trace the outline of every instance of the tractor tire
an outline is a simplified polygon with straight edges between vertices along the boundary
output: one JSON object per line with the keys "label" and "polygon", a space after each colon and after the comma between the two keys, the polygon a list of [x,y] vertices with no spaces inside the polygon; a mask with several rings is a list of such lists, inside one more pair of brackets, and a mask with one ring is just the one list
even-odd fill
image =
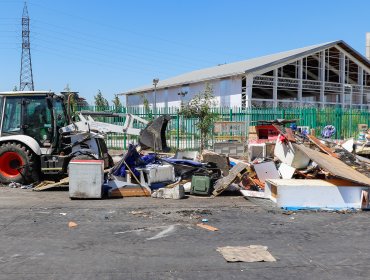
{"label": "tractor tire", "polygon": [[26,146],[16,142],[5,142],[0,147],[0,182],[7,184],[13,182],[23,184],[36,183],[39,179],[40,172],[38,164],[39,162],[37,156]]}

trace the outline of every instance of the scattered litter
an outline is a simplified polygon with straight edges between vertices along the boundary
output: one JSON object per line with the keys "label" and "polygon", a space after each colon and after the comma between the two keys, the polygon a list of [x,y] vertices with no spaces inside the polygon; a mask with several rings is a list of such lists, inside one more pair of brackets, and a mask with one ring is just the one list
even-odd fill
{"label": "scattered litter", "polygon": [[200,223],[198,224],[197,225],[197,226],[211,231],[219,231],[217,230],[219,229],[212,226],[207,225]]}
{"label": "scattered litter", "polygon": [[11,184],[10,182],[8,186],[11,188],[19,188],[23,186],[19,183],[13,182],[11,182]]}
{"label": "scattered litter", "polygon": [[78,224],[72,221],[71,220],[68,224],[69,228],[73,228],[78,226]]}
{"label": "scattered litter", "polygon": [[68,214],[66,213],[58,213],[61,215],[66,216]]}
{"label": "scattered litter", "polygon": [[208,219],[204,218],[202,220],[203,224],[204,222],[208,222]]}
{"label": "scattered litter", "polygon": [[217,251],[221,253],[221,254],[227,262],[274,262],[277,260],[267,251],[268,247],[267,246],[255,245],[252,245],[244,247],[240,246],[234,247],[230,246],[222,247],[217,248]]}

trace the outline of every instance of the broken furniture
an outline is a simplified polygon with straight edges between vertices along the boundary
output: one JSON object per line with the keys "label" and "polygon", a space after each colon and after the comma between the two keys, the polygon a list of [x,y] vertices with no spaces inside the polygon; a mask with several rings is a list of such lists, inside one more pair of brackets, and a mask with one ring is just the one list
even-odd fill
{"label": "broken furniture", "polygon": [[320,167],[328,172],[333,176],[346,180],[353,182],[360,186],[370,186],[370,178],[352,168],[348,165],[342,161],[336,158],[309,148],[308,148],[301,144],[299,145],[293,144],[295,150],[299,150],[302,152]]}
{"label": "broken furniture", "polygon": [[313,179],[309,180],[303,179],[268,179],[265,183],[265,197],[270,199],[277,204],[278,207],[291,210],[312,209],[332,209],[336,210],[345,209],[360,209],[362,204],[362,192],[365,191],[369,192],[369,187],[344,180],[321,180]]}
{"label": "broken furniture", "polygon": [[249,161],[252,161],[258,158],[273,158],[274,154],[274,150],[275,144],[266,142],[267,143],[249,143],[248,146],[248,157]]}
{"label": "broken furniture", "polygon": [[310,161],[310,159],[304,152],[299,149],[296,149],[291,142],[287,140],[284,136],[280,135],[279,134],[279,138],[276,142],[274,153],[277,158],[282,162],[294,168],[298,169],[302,169],[307,167]]}
{"label": "broken furniture", "polygon": [[102,198],[102,186],[104,182],[104,160],[86,160],[72,159],[69,164],[69,196],[71,199],[76,198]]}
{"label": "broken furniture", "polygon": [[156,164],[148,164],[147,166],[140,168],[136,168],[136,170],[140,172],[140,180],[141,184],[145,184],[149,186],[151,188],[154,183],[165,182],[174,182],[175,180],[175,173],[174,168],[172,165],[168,164],[162,164],[164,165]]}

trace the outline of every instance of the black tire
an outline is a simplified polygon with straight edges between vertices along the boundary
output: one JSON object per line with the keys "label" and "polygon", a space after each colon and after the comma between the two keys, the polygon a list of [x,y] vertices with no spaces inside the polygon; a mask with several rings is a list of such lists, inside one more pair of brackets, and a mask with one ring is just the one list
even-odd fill
{"label": "black tire", "polygon": [[24,184],[34,183],[38,181],[40,173],[38,159],[36,155],[26,146],[16,142],[5,142],[0,147],[0,181],[5,184],[13,182]]}

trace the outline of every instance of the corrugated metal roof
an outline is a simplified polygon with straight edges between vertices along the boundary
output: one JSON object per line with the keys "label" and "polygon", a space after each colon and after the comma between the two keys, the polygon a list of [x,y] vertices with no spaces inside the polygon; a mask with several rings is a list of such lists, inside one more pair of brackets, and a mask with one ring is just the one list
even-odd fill
{"label": "corrugated metal roof", "polygon": [[[306,47],[278,53],[247,60],[231,63],[189,72],[178,76],[163,80],[160,80],[157,85],[157,89],[187,84],[209,80],[237,75],[258,70],[268,67],[302,56],[339,44],[345,47],[346,51],[350,51],[357,58],[362,58],[364,63],[370,68],[370,64],[369,61],[343,41],[340,40]],[[153,90],[153,85],[147,85],[121,93],[121,95],[138,93]]]}

